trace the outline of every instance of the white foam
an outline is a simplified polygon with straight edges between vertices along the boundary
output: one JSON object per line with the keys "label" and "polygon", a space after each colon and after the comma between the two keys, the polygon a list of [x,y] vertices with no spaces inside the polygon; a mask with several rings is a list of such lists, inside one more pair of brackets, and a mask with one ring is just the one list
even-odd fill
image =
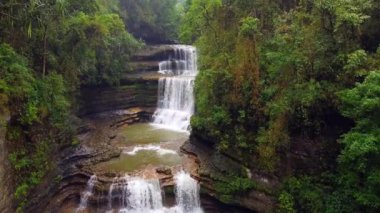
{"label": "white foam", "polygon": [[173,150],[169,149],[161,148],[161,146],[157,145],[146,145],[144,146],[135,146],[132,151],[125,151],[122,153],[129,155],[135,155],[139,152],[144,151],[153,151],[158,153],[156,154],[162,155],[166,155],[170,154],[174,155],[178,153],[177,152]]}

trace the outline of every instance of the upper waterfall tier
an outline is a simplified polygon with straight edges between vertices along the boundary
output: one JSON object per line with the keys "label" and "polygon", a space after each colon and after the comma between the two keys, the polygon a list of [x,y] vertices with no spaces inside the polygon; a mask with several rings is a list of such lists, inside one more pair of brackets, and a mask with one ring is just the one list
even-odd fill
{"label": "upper waterfall tier", "polygon": [[170,56],[168,60],[160,62],[159,65],[159,72],[162,74],[178,76],[195,76],[197,73],[197,59],[196,48],[191,46],[183,45],[173,45],[174,53],[172,56]]}
{"label": "upper waterfall tier", "polygon": [[153,123],[170,129],[182,131],[188,131],[190,128],[190,119],[194,112],[194,97],[193,93],[194,85],[194,79],[198,72],[197,67],[197,55],[195,47],[184,45],[173,45],[173,54],[165,61],[159,62],[159,73],[166,75],[165,77],[160,78],[159,82],[158,101],[158,108],[153,116],[154,119]]}

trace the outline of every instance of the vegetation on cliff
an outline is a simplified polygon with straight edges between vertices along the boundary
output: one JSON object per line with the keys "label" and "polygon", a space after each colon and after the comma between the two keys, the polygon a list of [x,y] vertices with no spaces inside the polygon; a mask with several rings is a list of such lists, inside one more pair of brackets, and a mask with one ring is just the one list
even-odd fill
{"label": "vegetation on cliff", "polygon": [[[55,162],[60,147],[65,147],[75,143],[74,135],[73,116],[76,108],[75,97],[75,91],[84,86],[109,85],[118,85],[122,73],[129,70],[129,58],[143,43],[130,34],[127,29],[137,29],[130,24],[142,25],[146,24],[152,27],[149,32],[159,35],[162,40],[172,40],[176,38],[176,26],[178,19],[175,0],[157,1],[129,1],[125,0],[115,1],[89,0],[82,1],[70,0],[40,0],[36,1],[12,0],[0,1],[0,111],[10,111],[10,121],[0,123],[7,125],[7,144],[8,158],[13,170],[8,173],[14,175],[15,193],[18,211],[22,211],[27,204],[27,198],[31,190],[42,182],[47,173],[56,167]],[[125,9],[126,5],[135,8],[131,10]]]}
{"label": "vegetation on cliff", "polygon": [[379,46],[380,6],[379,2],[370,0],[272,1],[255,0],[251,1],[233,0],[188,0],[180,35],[183,42],[194,43],[200,50],[200,74],[196,81],[196,114],[192,120],[194,134],[201,134],[211,139],[221,151],[236,150],[245,161],[247,166],[265,172],[276,173],[281,172],[281,162],[286,162],[286,156],[296,141],[315,141],[322,149],[320,157],[322,163],[321,168],[307,168],[297,172],[287,171],[288,176],[282,176],[284,185],[282,193],[278,193],[280,206],[285,212],[301,211],[306,212],[378,211],[380,206],[379,179],[379,124],[380,85],[378,79],[380,71],[380,51]]}

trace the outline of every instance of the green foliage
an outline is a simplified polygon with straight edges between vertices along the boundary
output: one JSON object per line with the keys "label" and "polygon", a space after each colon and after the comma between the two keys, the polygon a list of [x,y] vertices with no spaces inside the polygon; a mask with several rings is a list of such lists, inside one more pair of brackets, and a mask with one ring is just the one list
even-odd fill
{"label": "green foliage", "polygon": [[76,146],[80,144],[80,142],[78,138],[74,138],[72,141],[71,145],[74,146]]}
{"label": "green foliage", "polygon": [[326,195],[326,208],[325,212],[332,213],[341,213],[358,212],[357,207],[353,198],[352,197],[352,193],[351,189],[346,189],[343,187],[339,189],[328,195]]}
{"label": "green foliage", "polygon": [[212,18],[217,13],[217,9],[222,5],[222,0],[206,0],[208,1],[200,0],[192,0],[190,6],[187,10],[185,15],[184,20],[181,26],[180,34],[180,38],[183,42],[187,43],[191,43],[195,41],[201,34],[200,34],[205,27],[210,27],[210,22]]}
{"label": "green foliage", "polygon": [[0,63],[0,75],[3,80],[3,88],[0,92],[4,93],[9,99],[7,104],[11,107],[14,107],[13,112],[18,114],[14,116],[19,116],[19,120],[22,124],[29,125],[37,121],[42,121],[45,117],[49,117],[51,124],[56,125],[62,124],[67,114],[69,105],[66,98],[66,89],[63,78],[59,75],[53,73],[41,79],[37,80],[35,78],[32,71],[27,66],[24,58],[15,53],[13,49],[7,45],[0,45],[0,56],[3,60]]}
{"label": "green foliage", "polygon": [[[230,84],[228,73],[218,72],[214,72],[210,70],[206,72],[201,72],[199,76],[196,81],[196,85],[195,92],[197,94],[197,98],[196,106],[199,112],[202,113],[192,118],[192,123],[193,127],[207,131],[214,130],[214,132],[210,132],[211,136],[217,137],[223,134],[217,130],[223,129],[223,126],[229,125],[231,121],[229,113],[223,106],[214,105],[210,105],[210,102],[217,102],[221,101],[217,96],[213,96],[214,92],[222,94],[226,89],[227,91]],[[206,119],[202,118],[202,114],[206,114],[211,115],[206,117]],[[211,89],[212,93],[204,93],[210,91]],[[207,86],[208,90],[204,90]],[[202,85],[202,89],[201,87],[197,85]],[[217,77],[214,75],[220,75]]]}
{"label": "green foliage", "polygon": [[[239,12],[236,7],[248,4],[243,2],[226,3],[218,0],[193,1],[186,12],[181,30],[181,39],[188,43],[195,40],[201,54],[200,61],[200,73],[196,81],[196,105],[197,113],[192,120],[193,132],[204,132],[210,139],[218,144],[218,149],[223,150],[230,148],[252,149],[255,131],[257,127],[256,121],[260,119],[260,105],[256,98],[258,96],[259,66],[256,60],[251,60],[251,57],[257,57],[257,51],[254,37],[248,35],[259,28],[258,19],[249,15],[249,11]],[[230,16],[226,20],[225,16]]]}
{"label": "green foliage", "polygon": [[367,59],[367,55],[365,51],[363,50],[358,50],[348,55],[348,58],[347,63],[344,67],[345,70],[356,70],[361,67],[365,64]]}
{"label": "green foliage", "polygon": [[[187,43],[193,43],[198,47],[200,55],[200,72],[195,82],[196,112],[191,121],[193,133],[214,142],[219,150],[233,152],[243,158],[249,156],[253,161],[249,163],[252,167],[277,174],[282,167],[281,160],[288,159],[287,154],[291,152],[293,140],[318,141],[318,145],[340,149],[340,145],[332,143],[345,127],[337,126],[338,119],[328,117],[332,112],[337,113],[341,107],[341,115],[352,119],[356,124],[352,130],[342,136],[342,151],[339,157],[337,153],[330,153],[328,165],[337,160],[338,168],[329,165],[331,177],[324,179],[302,177],[313,172],[313,168],[302,170],[301,174],[292,174],[298,177],[290,180],[284,190],[279,196],[280,212],[345,212],[361,210],[368,212],[375,212],[379,210],[379,139],[379,84],[378,77],[379,69],[379,53],[374,53],[380,42],[378,38],[379,3],[372,0],[270,1],[259,0],[251,1],[233,0],[229,1],[209,0],[202,1],[192,0],[185,5],[185,14],[180,32],[180,39]],[[224,189],[219,185],[223,200],[229,200],[228,189]]]}
{"label": "green foliage", "polygon": [[14,168],[19,171],[28,167],[30,164],[31,163],[27,156],[25,151],[21,151],[20,153],[11,153],[9,157],[9,159]]}
{"label": "green foliage", "polygon": [[284,116],[280,117],[276,120],[270,123],[268,129],[261,128],[258,133],[256,140],[257,140],[256,152],[258,156],[258,164],[257,166],[267,171],[271,171],[272,172],[276,170],[279,159],[279,157],[277,154],[277,149],[280,147],[286,147],[289,143],[289,137],[287,133],[286,122],[286,117],[284,113]]}
{"label": "green foliage", "polygon": [[294,213],[297,211],[294,208],[294,198],[290,194],[286,192],[282,192],[279,197],[279,212],[288,213]]}
{"label": "green foliage", "polygon": [[[17,18],[18,22],[9,23],[2,28],[4,36],[3,40],[13,46],[21,53],[28,56],[32,69],[44,75],[50,72],[54,72],[62,75],[72,90],[81,85],[107,84],[114,85],[118,83],[122,71],[128,70],[128,60],[130,56],[140,45],[126,30],[124,23],[117,13],[112,8],[111,4],[100,1],[90,0],[79,2],[71,0],[67,1],[43,1],[33,1],[23,4],[14,4],[10,2],[3,5],[0,9],[4,14]],[[5,18],[1,16],[0,24],[5,24]],[[13,35],[19,38],[15,42]],[[114,1],[113,6],[119,6]]]}
{"label": "green foliage", "polygon": [[15,104],[13,112],[20,114],[20,121],[23,123],[29,124],[36,120],[37,120],[37,113],[35,105],[31,98],[35,92],[34,83],[35,85],[35,79],[31,70],[27,66],[26,59],[16,53],[10,46],[5,44],[0,44],[0,77],[2,80],[2,87],[0,91],[0,94],[3,94],[8,97],[7,104],[11,105]]}
{"label": "green foliage", "polygon": [[16,179],[19,183],[16,188],[14,195],[19,204],[18,207],[19,211],[21,211],[27,202],[27,196],[30,189],[36,186],[41,183],[42,179],[49,169],[50,166],[49,161],[49,145],[47,141],[37,143],[33,150],[28,150],[25,148],[19,148],[19,150],[10,154],[9,157],[10,162],[13,168],[17,171],[17,175]]}
{"label": "green foliage", "polygon": [[380,172],[380,149],[379,151],[380,143],[380,75],[380,71],[373,71],[368,75],[363,83],[358,84],[355,88],[343,91],[339,94],[343,103],[342,108],[343,115],[352,118],[356,124],[352,130],[344,135],[342,141],[344,148],[339,158],[342,167],[342,171],[345,183],[355,188],[353,194],[357,202],[367,208],[371,208],[380,209],[380,193],[378,190],[380,187],[380,180],[379,176]]}
{"label": "green foliage", "polygon": [[313,184],[313,180],[307,177],[298,179],[292,177],[287,183],[286,189],[280,196],[284,194],[288,196],[287,199],[291,199],[293,197],[292,201],[296,201],[295,204],[297,210],[304,212],[324,212],[324,195],[323,191],[320,186]]}
{"label": "green foliage", "polygon": [[250,190],[256,188],[256,184],[250,179],[236,176],[229,175],[231,176],[223,177],[215,184],[215,189],[222,202],[227,203],[231,203],[234,195],[243,194],[250,191]]}
{"label": "green foliage", "polygon": [[253,36],[258,29],[259,19],[251,17],[246,17],[241,20],[240,33],[243,36]]}
{"label": "green foliage", "polygon": [[334,14],[336,19],[335,30],[337,30],[341,27],[346,24],[356,27],[360,26],[366,19],[370,18],[366,13],[367,10],[373,6],[373,2],[370,0],[338,0],[334,1],[328,0],[324,0],[316,3],[318,8],[324,9]]}
{"label": "green foliage", "polygon": [[284,187],[279,196],[280,212],[292,212],[296,211],[305,212],[321,212],[338,213],[359,212],[353,200],[351,185],[347,188],[341,185],[338,179],[339,176],[328,174],[321,174],[313,177],[309,177],[305,176],[297,178],[291,178],[285,181]]}
{"label": "green foliage", "polygon": [[180,22],[181,17],[177,8],[178,0],[141,0],[137,1],[133,0],[121,0],[120,5],[121,15],[126,23],[128,29],[136,38],[145,40],[149,43],[163,43],[176,40],[178,36],[177,33],[177,29]]}
{"label": "green foliage", "polygon": [[53,181],[56,183],[60,183],[63,179],[64,178],[60,175],[59,175],[55,177]]}
{"label": "green foliage", "polygon": [[54,126],[58,127],[64,123],[68,115],[68,110],[70,105],[66,97],[67,93],[65,84],[62,76],[56,73],[52,73],[47,76],[41,80],[37,82],[37,91],[40,93],[35,97],[37,102],[39,103],[39,113],[40,117],[44,115],[48,116],[50,124],[54,125]]}
{"label": "green foliage", "polygon": [[55,56],[58,63],[63,65],[58,70],[63,73],[67,79],[75,78],[71,83],[75,86],[82,84],[87,85],[95,85],[105,83],[111,85],[118,84],[122,73],[128,68],[127,63],[130,56],[140,45],[125,29],[124,24],[117,14],[101,14],[93,16],[82,13],[76,15],[68,19],[64,22],[64,27],[59,32],[59,37],[63,38],[62,42],[65,49]]}

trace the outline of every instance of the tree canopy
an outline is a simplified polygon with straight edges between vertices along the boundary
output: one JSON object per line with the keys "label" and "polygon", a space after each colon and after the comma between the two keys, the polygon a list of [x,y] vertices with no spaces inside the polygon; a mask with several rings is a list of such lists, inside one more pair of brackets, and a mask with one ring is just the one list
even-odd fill
{"label": "tree canopy", "polygon": [[[348,209],[362,210],[371,212],[379,210],[378,151],[379,147],[379,84],[378,80],[379,56],[378,48],[380,40],[374,26],[379,27],[379,2],[370,0],[304,1],[256,0],[252,1],[232,0],[189,0],[187,4],[179,36],[184,42],[193,43],[200,49],[200,73],[196,80],[196,113],[192,120],[193,134],[200,135],[214,143],[221,152],[234,150],[247,162],[245,166],[268,172],[277,173],[284,155],[280,154],[291,148],[295,140],[318,141],[326,147],[337,149],[339,154],[326,149],[319,159],[331,165],[324,167],[321,174],[297,173],[284,182],[284,190],[279,195],[280,207],[286,212],[302,211],[307,212],[343,212]],[[356,125],[349,131],[343,127],[350,124],[349,119]],[[330,128],[335,128],[337,136],[329,135]],[[340,125],[338,120],[347,119],[345,125]],[[336,117],[334,122],[327,118],[332,114]],[[344,133],[340,139],[339,132]]]}

